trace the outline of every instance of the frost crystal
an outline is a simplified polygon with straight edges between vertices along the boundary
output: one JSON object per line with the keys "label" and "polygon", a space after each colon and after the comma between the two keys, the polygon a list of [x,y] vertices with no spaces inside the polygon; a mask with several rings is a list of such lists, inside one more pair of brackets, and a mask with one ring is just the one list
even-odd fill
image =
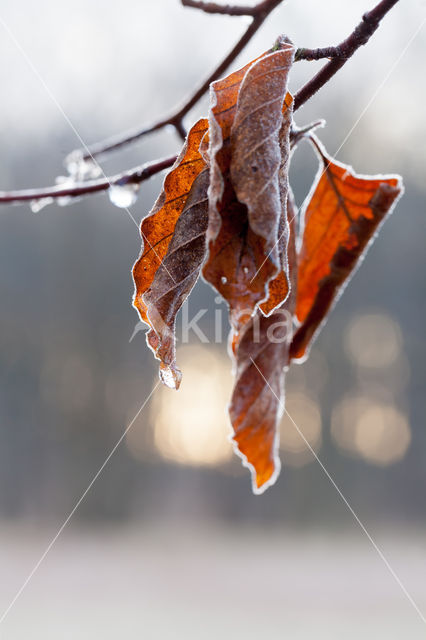
{"label": "frost crystal", "polygon": [[[58,176],[55,180],[56,184],[59,185],[65,189],[67,188],[71,188],[74,186],[75,182],[73,178],[69,176]],[[60,206],[66,206],[70,204],[77,199],[73,197],[69,196],[64,196],[56,198],[56,203]]]}
{"label": "frost crystal", "polygon": [[53,198],[49,197],[45,197],[47,198],[43,198],[31,200],[30,204],[30,208],[33,213],[37,213],[43,209],[46,206],[53,203],[54,202]]}
{"label": "frost crystal", "polygon": [[102,169],[93,158],[84,158],[84,154],[79,150],[77,150],[68,155],[65,161],[65,166],[71,178],[76,182],[97,178],[102,175]]}

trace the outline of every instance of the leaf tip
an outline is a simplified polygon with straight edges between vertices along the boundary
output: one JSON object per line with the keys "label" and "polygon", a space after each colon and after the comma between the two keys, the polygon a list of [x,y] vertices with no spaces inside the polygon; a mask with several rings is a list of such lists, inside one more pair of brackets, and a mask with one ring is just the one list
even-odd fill
{"label": "leaf tip", "polygon": [[262,473],[255,470],[254,467],[251,469],[252,475],[252,490],[254,495],[260,495],[264,493],[268,488],[274,485],[280,473],[281,469],[281,463],[277,454],[274,459],[274,463],[267,473]]}
{"label": "leaf tip", "polygon": [[266,457],[262,456],[258,456],[241,442],[235,433],[230,439],[232,443],[235,454],[241,459],[243,466],[249,470],[251,475],[251,484],[253,495],[261,495],[270,487],[274,485],[281,471],[281,462],[279,457],[278,446],[279,441],[277,434],[275,435],[272,455]]}
{"label": "leaf tip", "polygon": [[162,362],[160,364],[159,375],[161,380],[164,385],[171,389],[175,390],[179,389],[182,378],[182,373],[176,366],[168,365]]}

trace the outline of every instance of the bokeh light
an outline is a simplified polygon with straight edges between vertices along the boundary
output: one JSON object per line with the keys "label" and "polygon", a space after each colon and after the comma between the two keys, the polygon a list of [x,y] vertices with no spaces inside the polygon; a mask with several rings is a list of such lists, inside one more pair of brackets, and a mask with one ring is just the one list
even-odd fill
{"label": "bokeh light", "polygon": [[[232,446],[229,439],[230,427],[226,410],[232,386],[230,364],[223,355],[213,349],[199,346],[185,346],[178,350],[177,361],[183,372],[183,379],[178,394],[164,387],[158,389],[153,398],[151,416],[154,433],[154,445],[159,454],[165,459],[186,465],[201,466],[213,466],[225,463],[232,458]],[[137,457],[140,446],[141,431],[137,429],[128,431],[127,444],[131,452]]]}
{"label": "bokeh light", "polygon": [[402,338],[399,325],[388,315],[381,313],[369,313],[356,316],[349,324],[345,337],[345,348],[351,360],[357,365],[364,368],[378,369],[388,367],[395,363],[401,354],[402,350]]}
{"label": "bokeh light", "polygon": [[397,462],[403,458],[406,453],[411,442],[411,431],[407,417],[396,407],[392,405],[391,401],[385,402],[363,395],[345,397],[335,408],[332,414],[331,429],[332,437],[340,448],[375,465],[384,466]]}

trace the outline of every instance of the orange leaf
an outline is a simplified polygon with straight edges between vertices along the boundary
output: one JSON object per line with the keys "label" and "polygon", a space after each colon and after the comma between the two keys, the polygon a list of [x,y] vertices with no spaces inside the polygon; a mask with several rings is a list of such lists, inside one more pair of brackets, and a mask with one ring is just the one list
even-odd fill
{"label": "orange leaf", "polygon": [[300,359],[304,357],[308,346],[320,329],[331,307],[337,300],[366,251],[380,225],[391,211],[403,189],[401,179],[397,176],[358,176],[350,168],[331,159],[316,138],[312,139],[320,157],[321,167],[311,192],[311,196],[303,214],[304,222],[303,242],[298,260],[298,289],[296,315],[301,324],[294,337],[291,347],[291,358]]}
{"label": "orange leaf", "polygon": [[[141,226],[142,246],[142,252],[133,268],[133,275],[135,286],[134,305],[138,311],[141,319],[153,328],[147,305],[154,315],[153,297],[157,294],[152,292],[148,296],[148,301],[143,298],[153,284],[156,274],[165,257],[174,232],[177,221],[182,213],[195,180],[205,167],[205,162],[199,151],[200,143],[208,128],[208,123],[206,119],[201,119],[191,128],[184,146],[177,160],[165,179],[162,191],[149,215],[143,219]],[[178,370],[169,370],[162,368],[168,383],[178,387],[180,379]],[[149,344],[160,357],[159,346],[156,341],[155,333],[150,332]],[[170,280],[176,284],[175,278],[168,267],[163,264],[161,280],[164,280],[164,271],[169,276]],[[156,328],[159,333],[159,319],[157,314],[155,321]],[[173,362],[173,357],[169,355],[166,359],[168,365]],[[171,314],[165,324],[171,321]]]}
{"label": "orange leaf", "polygon": [[206,166],[199,150],[200,143],[208,128],[207,119],[200,119],[191,129],[181,153],[165,179],[162,191],[149,215],[143,219],[141,226],[142,246],[141,254],[133,268],[133,275],[135,283],[135,291],[134,304],[142,319],[147,323],[146,306],[142,299],[143,294],[150,287],[156,272],[165,255],[177,221],[184,208],[186,200],[196,177]]}
{"label": "orange leaf", "polygon": [[181,378],[181,373],[176,364],[175,341],[175,327],[176,315],[195,284],[198,278],[205,255],[205,236],[208,220],[208,208],[207,191],[209,180],[209,171],[206,167],[195,179],[182,212],[178,219],[165,256],[155,275],[151,286],[142,297],[151,328],[147,336],[148,343],[160,361],[160,375],[163,382],[171,388],[178,388]]}
{"label": "orange leaf", "polygon": [[[286,264],[285,249],[288,239],[285,215],[291,110],[291,97],[285,98],[288,72],[294,56],[293,45],[282,44],[280,49],[266,54],[223,80],[213,83],[211,88],[212,106],[210,113],[210,143],[211,181],[209,191],[208,257],[202,274],[224,297],[230,306],[231,322],[236,329],[249,319],[258,304],[268,298],[268,284]],[[287,282],[281,278],[284,299],[288,292]],[[280,221],[284,218],[281,228],[282,242],[279,248]]]}
{"label": "orange leaf", "polygon": [[284,385],[285,369],[289,363],[289,348],[292,335],[292,320],[296,295],[296,264],[293,204],[289,198],[288,207],[292,222],[290,226],[289,257],[291,285],[291,293],[283,305],[266,318],[259,310],[255,314],[239,333],[231,333],[231,350],[234,356],[236,380],[229,410],[231,422],[234,430],[233,438],[237,452],[252,472],[253,492],[261,493],[275,481],[280,469],[280,463],[278,455],[278,424],[284,408]]}

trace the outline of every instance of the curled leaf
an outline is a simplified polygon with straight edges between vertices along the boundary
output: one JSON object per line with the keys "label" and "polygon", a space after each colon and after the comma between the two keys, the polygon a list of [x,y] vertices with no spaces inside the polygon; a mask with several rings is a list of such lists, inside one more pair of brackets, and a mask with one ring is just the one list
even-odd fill
{"label": "curled leaf", "polygon": [[208,124],[205,119],[201,119],[193,126],[188,134],[184,147],[172,168],[165,178],[162,191],[149,215],[142,220],[141,228],[142,244],[142,252],[133,268],[133,276],[135,284],[134,304],[142,319],[147,323],[146,308],[142,296],[151,285],[155,275],[167,251],[177,221],[184,208],[186,200],[196,177],[205,167],[205,163],[199,151],[200,143],[208,128]]}
{"label": "curled leaf", "polygon": [[[281,269],[278,244],[280,221],[284,215],[287,181],[279,178],[287,169],[291,112],[291,97],[285,101],[288,72],[294,56],[293,45],[281,44],[282,48],[266,54],[223,80],[213,83],[211,88],[212,106],[210,113],[210,145],[211,179],[209,194],[208,256],[203,271],[204,277],[224,296],[230,307],[231,322],[236,329],[249,319],[258,304],[268,297],[268,283]],[[288,236],[284,225],[283,244],[287,244]],[[288,287],[283,295],[287,295]]]}
{"label": "curled leaf", "polygon": [[148,343],[160,361],[160,372],[163,382],[177,389],[181,378],[181,373],[176,364],[175,341],[175,327],[176,315],[198,279],[205,252],[205,236],[208,219],[208,208],[207,191],[209,179],[209,169],[204,169],[195,179],[182,212],[177,222],[165,256],[155,275],[152,285],[143,296],[143,300],[151,327],[147,337]]}
{"label": "curled leaf", "polygon": [[260,305],[260,309],[265,315],[269,315],[272,311],[283,303],[290,291],[289,272],[289,261],[287,253],[287,249],[289,240],[289,224],[294,219],[295,213],[295,208],[293,196],[289,191],[288,172],[289,168],[290,152],[288,136],[292,122],[292,105],[293,101],[291,95],[287,94],[284,101],[283,110],[283,121],[280,133],[281,161],[279,173],[279,182],[281,205],[281,214],[278,229],[278,239],[276,245],[278,251],[279,269],[278,274],[269,282],[268,289],[268,296],[265,302]]}
{"label": "curled leaf", "polygon": [[[142,246],[141,254],[133,268],[133,275],[135,286],[135,291],[133,303],[139,313],[141,319],[152,327],[144,295],[152,285],[156,274],[165,257],[175,229],[176,224],[184,209],[189,194],[196,178],[205,168],[205,162],[199,151],[200,143],[208,128],[208,121],[202,118],[193,126],[189,132],[183,149],[172,168],[165,178],[162,191],[149,215],[143,219],[141,226]],[[179,375],[177,371],[167,369],[167,365],[162,369],[163,379],[169,386],[179,386]],[[156,353],[158,346],[154,334],[150,333],[149,343]],[[168,274],[172,282],[174,278],[170,270]],[[155,314],[154,307],[151,302],[151,313]],[[163,267],[166,272],[168,267]],[[155,322],[159,321],[157,316]]]}
{"label": "curled leaf", "polygon": [[292,320],[296,296],[297,278],[295,255],[295,226],[292,200],[289,198],[288,208],[292,222],[290,226],[289,257],[291,285],[291,293],[283,304],[266,317],[258,310],[239,333],[231,333],[231,350],[234,357],[236,381],[229,409],[230,417],[234,432],[233,438],[237,452],[251,471],[253,491],[259,494],[276,481],[280,468],[280,461],[278,455],[279,436],[278,429],[279,421],[284,409],[284,387],[285,369],[289,363],[289,349],[292,336]]}
{"label": "curled leaf", "polygon": [[401,178],[397,176],[360,176],[355,174],[352,169],[331,159],[318,141],[314,138],[314,143],[320,158],[321,166],[303,215],[304,221],[303,241],[298,259],[298,291],[296,313],[300,326],[295,334],[291,347],[291,357],[297,359],[304,358],[308,346],[320,329],[332,305],[337,301],[352,274],[363,258],[380,225],[391,211],[403,190]]}

